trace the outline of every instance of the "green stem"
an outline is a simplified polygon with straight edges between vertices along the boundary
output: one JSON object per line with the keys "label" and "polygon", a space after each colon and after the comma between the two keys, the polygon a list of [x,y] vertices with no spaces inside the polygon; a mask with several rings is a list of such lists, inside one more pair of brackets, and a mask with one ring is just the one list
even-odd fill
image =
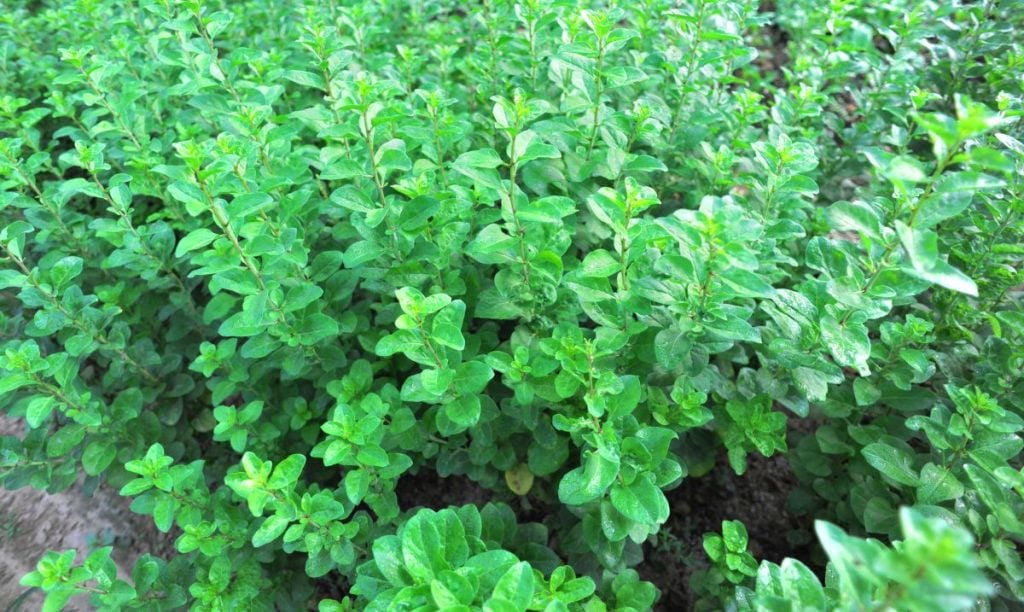
{"label": "green stem", "polygon": [[364,138],[368,151],[373,181],[376,186],[378,195],[382,208],[385,212],[384,216],[387,229],[390,239],[392,250],[397,259],[401,263],[404,259],[397,241],[397,230],[388,212],[388,205],[383,182],[379,175],[378,166],[376,160],[376,152],[373,134],[373,130],[367,110],[362,113],[363,122],[366,131]]}
{"label": "green stem", "polygon": [[93,338],[100,344],[106,346],[115,352],[120,358],[133,367],[150,383],[160,383],[159,379],[125,352],[123,348],[111,346],[113,344],[105,334],[88,323],[78,318],[61,303],[57,296],[47,290],[35,279],[32,271],[25,265],[23,260],[17,256],[4,245],[5,251],[9,259],[13,261],[25,276],[27,281],[42,295],[49,301],[54,308],[68,319],[77,329]]}
{"label": "green stem", "polygon": [[517,131],[511,136],[510,148],[511,152],[510,156],[509,177],[510,185],[507,193],[513,225],[513,231],[518,241],[520,259],[522,266],[522,275],[525,285],[530,286],[530,276],[528,254],[525,238],[525,228],[521,225],[516,208],[516,182],[518,167],[518,161],[516,157],[516,145],[519,134],[517,125]]}
{"label": "green stem", "polygon": [[[918,198],[916,204],[913,208],[908,219],[907,226],[912,227],[921,208],[921,204],[931,195],[938,178],[950,163],[957,152],[961,143],[957,142],[937,164],[922,195]],[[890,264],[889,259],[895,252],[900,243],[899,239],[895,237],[885,248],[879,260],[879,264],[860,291],[861,294],[867,294],[875,285],[883,273],[889,269]],[[844,325],[855,311],[852,309],[847,311],[839,321],[840,326]]]}
{"label": "green stem", "polygon": [[603,95],[603,79],[601,73],[604,61],[605,47],[604,40],[600,38],[599,42],[598,55],[595,67],[595,97],[591,120],[592,126],[588,144],[586,160],[590,161],[596,141],[599,129],[599,114],[601,106],[601,99]]}

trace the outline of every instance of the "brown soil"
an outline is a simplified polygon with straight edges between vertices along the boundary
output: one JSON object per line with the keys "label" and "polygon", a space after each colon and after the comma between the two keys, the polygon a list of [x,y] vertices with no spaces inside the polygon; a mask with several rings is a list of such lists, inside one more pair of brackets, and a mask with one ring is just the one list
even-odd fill
{"label": "brown soil", "polygon": [[[15,490],[0,489],[0,609],[6,610],[18,600],[22,611],[39,610],[44,597],[37,589],[26,595],[29,589],[19,584],[21,577],[34,569],[39,559],[49,550],[62,551],[73,548],[77,550],[79,562],[94,548],[109,545],[114,547],[113,556],[123,577],[129,577],[137,557],[146,552],[159,554],[169,549],[167,538],[153,527],[151,517],[134,514],[129,508],[130,500],[119,496],[117,492],[101,486],[92,496],[85,496],[81,481],[63,493],[51,494],[26,487]],[[21,435],[24,426],[21,421],[0,415],[0,435]],[[71,606],[78,610],[90,610],[86,598],[72,600]]]}
{"label": "brown soil", "polygon": [[[642,578],[652,582],[663,592],[656,609],[675,612],[693,609],[694,595],[689,586],[690,575],[708,564],[702,545],[703,534],[712,531],[720,532],[722,520],[742,520],[747,527],[750,540],[748,548],[757,560],[781,561],[784,557],[796,557],[808,562],[808,547],[792,545],[787,535],[804,527],[807,523],[785,512],[785,502],[796,481],[783,454],[768,458],[755,453],[749,456],[747,473],[738,477],[728,465],[724,456],[719,458],[711,472],[702,477],[685,479],[680,487],[668,493],[671,515],[656,542],[645,545],[645,561],[637,568]],[[423,468],[416,475],[408,474],[399,481],[396,492],[403,511],[419,507],[440,508],[472,503],[479,505],[501,497],[464,477],[441,477],[431,469]],[[541,505],[531,509],[516,508],[520,521],[542,521],[550,508]]]}
{"label": "brown soil", "polygon": [[805,547],[792,546],[787,537],[790,532],[801,528],[805,523],[785,511],[786,498],[796,481],[783,454],[768,458],[755,453],[749,456],[747,473],[737,477],[722,456],[711,472],[701,478],[686,478],[680,487],[668,493],[671,515],[656,543],[645,546],[645,562],[638,567],[641,577],[654,583],[663,592],[656,609],[675,612],[693,609],[694,595],[689,586],[690,575],[707,566],[708,561],[702,546],[703,533],[720,532],[722,520],[741,520],[747,527],[749,538],[748,549],[757,560],[781,561],[785,557],[807,558]]}
{"label": "brown soil", "polygon": [[[422,467],[415,473],[406,473],[398,481],[395,491],[400,509],[404,512],[422,508],[438,510],[452,506],[460,506],[471,504],[482,506],[495,497],[493,493],[464,476],[441,477],[436,471],[427,467]],[[316,600],[328,598],[338,600],[347,596],[350,585],[333,572],[326,577],[315,581]]]}
{"label": "brown soil", "polygon": [[[737,477],[722,457],[711,472],[700,478],[686,478],[680,487],[668,493],[672,515],[655,542],[645,545],[645,561],[637,568],[643,578],[654,583],[663,592],[657,609],[676,611],[693,609],[694,597],[689,586],[690,575],[708,564],[702,546],[703,533],[720,530],[722,520],[742,520],[749,530],[751,553],[758,559],[778,561],[788,556],[807,559],[807,549],[791,545],[786,535],[804,524],[784,511],[786,497],[796,482],[784,456],[765,458],[753,453],[748,459],[748,473]],[[11,491],[0,489],[0,609],[6,609],[28,591],[18,584],[21,576],[32,570],[45,551],[75,548],[80,560],[96,546],[113,545],[120,572],[127,577],[137,557],[146,552],[161,555],[174,554],[170,537],[156,531],[150,518],[131,513],[128,500],[103,486],[91,496],[85,496],[80,482],[69,490],[53,495],[27,488]],[[396,492],[403,511],[419,507],[441,508],[466,504],[483,504],[498,496],[465,477],[440,477],[435,471],[425,467],[416,474],[408,474],[399,481]],[[0,435],[18,435],[22,430],[22,423],[0,416]],[[37,610],[42,604],[42,594],[34,591],[21,601],[20,610]],[[530,512],[520,508],[521,520],[543,520],[543,508]],[[344,586],[331,581],[331,595],[343,596]],[[72,601],[77,610],[90,610],[85,600]],[[317,585],[324,591],[327,583]]]}
{"label": "brown soil", "polygon": [[468,504],[484,505],[494,497],[491,492],[464,476],[441,477],[435,470],[424,467],[414,474],[408,473],[401,477],[396,486],[396,493],[400,508],[405,511],[423,507],[437,510],[451,506],[460,506]]}

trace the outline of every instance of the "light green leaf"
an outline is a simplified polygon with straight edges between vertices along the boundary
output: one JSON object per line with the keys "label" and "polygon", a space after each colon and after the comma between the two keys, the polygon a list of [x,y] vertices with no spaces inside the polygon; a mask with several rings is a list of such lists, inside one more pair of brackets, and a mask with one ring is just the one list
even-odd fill
{"label": "light green leaf", "polygon": [[933,463],[927,463],[921,471],[917,494],[917,502],[923,504],[935,504],[945,501],[956,499],[965,494],[963,485],[948,469],[938,466]]}
{"label": "light green leaf", "polygon": [[958,216],[971,205],[975,193],[996,190],[1005,186],[1004,180],[982,173],[970,171],[963,171],[944,174],[935,184],[935,188],[930,196],[920,203],[915,221],[915,227],[930,227],[947,219]]}
{"label": "light green leaf", "polygon": [[180,257],[189,252],[203,247],[211,243],[219,237],[217,233],[205,228],[199,228],[191,232],[183,238],[178,244],[175,251],[175,256]]}
{"label": "light green leaf", "polygon": [[891,479],[899,483],[913,487],[919,486],[920,482],[916,471],[912,468],[912,457],[906,452],[884,443],[871,443],[860,451],[870,465]]}
{"label": "light green leaf", "polygon": [[605,278],[617,272],[621,269],[621,262],[607,250],[601,249],[597,249],[588,253],[581,264],[580,269],[580,274],[585,277],[594,278]]}
{"label": "light green leaf", "polygon": [[471,427],[477,423],[480,417],[481,411],[481,405],[480,398],[475,395],[470,396],[462,396],[453,401],[444,404],[442,409],[445,416],[447,418],[461,430]]}
{"label": "light green leaf", "polygon": [[883,219],[877,210],[866,202],[859,200],[851,202],[842,201],[832,204],[828,209],[828,216],[833,228],[837,230],[855,230],[868,237],[877,239],[882,236],[882,227]]}
{"label": "light green leaf", "polygon": [[669,504],[664,494],[646,474],[642,474],[630,485],[615,484],[611,488],[610,498],[614,508],[631,520],[645,524],[659,524],[667,520],[669,513]]}
{"label": "light green leaf", "polygon": [[528,201],[521,205],[518,211],[518,217],[521,222],[550,223],[561,223],[563,218],[573,214],[576,210],[574,201],[568,197],[558,196],[550,196]]}
{"label": "light green leaf", "polygon": [[977,297],[977,284],[957,269],[940,259],[938,248],[938,236],[934,231],[912,228],[898,221],[896,227],[902,243],[909,257],[911,266],[902,268],[906,273],[951,290]]}
{"label": "light green leaf", "polygon": [[443,345],[460,351],[465,348],[465,339],[462,333],[462,326],[465,314],[465,303],[456,299],[434,316],[431,328],[431,338]]}
{"label": "light green leaf", "polygon": [[393,333],[380,338],[375,347],[374,351],[378,356],[385,357],[400,353],[405,353],[418,348],[422,346],[422,339],[411,331],[407,330],[398,330]]}
{"label": "light green leaf", "polygon": [[500,578],[493,591],[492,597],[508,602],[518,610],[523,610],[527,609],[533,598],[535,580],[532,567],[526,562],[519,562],[514,565]]}
{"label": "light green leaf", "polygon": [[275,540],[283,533],[290,523],[288,519],[280,515],[277,514],[267,517],[252,536],[252,546],[259,548]]}
{"label": "light green leaf", "polygon": [[399,139],[393,139],[386,142],[379,147],[376,152],[375,157],[378,172],[385,176],[391,172],[396,171],[407,171],[411,169],[412,165],[411,161],[406,151],[406,146],[405,142]]}
{"label": "light green leaf", "polygon": [[592,452],[583,466],[576,468],[565,474],[559,484],[558,491],[559,500],[568,505],[581,505],[597,499],[602,496],[617,476],[619,469],[619,461],[610,459],[599,452]]}
{"label": "light green leaf", "polygon": [[871,345],[866,328],[863,324],[846,321],[843,325],[834,317],[827,315],[820,319],[822,338],[838,365],[856,368],[863,376],[868,376],[870,372],[867,361],[870,357]]}

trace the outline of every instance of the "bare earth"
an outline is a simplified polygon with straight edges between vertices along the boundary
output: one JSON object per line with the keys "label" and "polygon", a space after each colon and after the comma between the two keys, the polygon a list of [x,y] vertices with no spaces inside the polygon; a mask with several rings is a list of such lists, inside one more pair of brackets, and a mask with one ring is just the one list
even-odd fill
{"label": "bare earth", "polygon": [[[23,575],[32,570],[47,550],[77,549],[79,562],[93,548],[108,545],[114,546],[114,557],[122,574],[128,576],[138,556],[146,551],[162,549],[163,540],[153,527],[149,517],[134,514],[129,509],[130,500],[120,497],[117,492],[101,486],[92,497],[84,496],[80,483],[66,491],[52,495],[29,488],[14,490],[0,489],[0,610],[5,610],[28,590],[18,583]],[[0,435],[21,436],[24,430],[23,421],[0,415]],[[43,600],[42,594],[36,591],[27,598],[18,609],[25,612],[39,610]],[[91,609],[85,599],[73,601],[69,609],[84,610]]]}

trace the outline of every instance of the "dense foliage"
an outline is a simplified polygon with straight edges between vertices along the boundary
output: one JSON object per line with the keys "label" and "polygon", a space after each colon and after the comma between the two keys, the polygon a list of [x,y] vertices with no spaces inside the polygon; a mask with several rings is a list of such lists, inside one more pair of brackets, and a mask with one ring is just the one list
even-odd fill
{"label": "dense foliage", "polygon": [[[102,609],[292,610],[309,609],[644,610],[656,605],[659,589],[635,570],[671,513],[665,493],[723,460],[742,475],[751,455],[784,453],[799,482],[788,503],[822,554],[758,565],[742,522],[729,520],[703,540],[707,562],[692,582],[698,607],[762,610],[1007,608],[1024,602],[1024,418],[1024,315],[1020,310],[1024,180],[1024,8],[1015,0],[954,1],[636,0],[613,6],[555,0],[325,2],[242,0],[0,0],[0,399],[8,416],[25,420],[25,434],[0,441],[0,479],[7,488],[67,489],[84,475],[86,487],[113,486],[174,539],[177,556],[142,556],[129,576],[119,574],[108,548],[49,553],[22,584],[45,590],[50,611],[83,593]],[[430,472],[473,480],[491,492],[488,504],[424,510],[396,496],[397,482]]]}

